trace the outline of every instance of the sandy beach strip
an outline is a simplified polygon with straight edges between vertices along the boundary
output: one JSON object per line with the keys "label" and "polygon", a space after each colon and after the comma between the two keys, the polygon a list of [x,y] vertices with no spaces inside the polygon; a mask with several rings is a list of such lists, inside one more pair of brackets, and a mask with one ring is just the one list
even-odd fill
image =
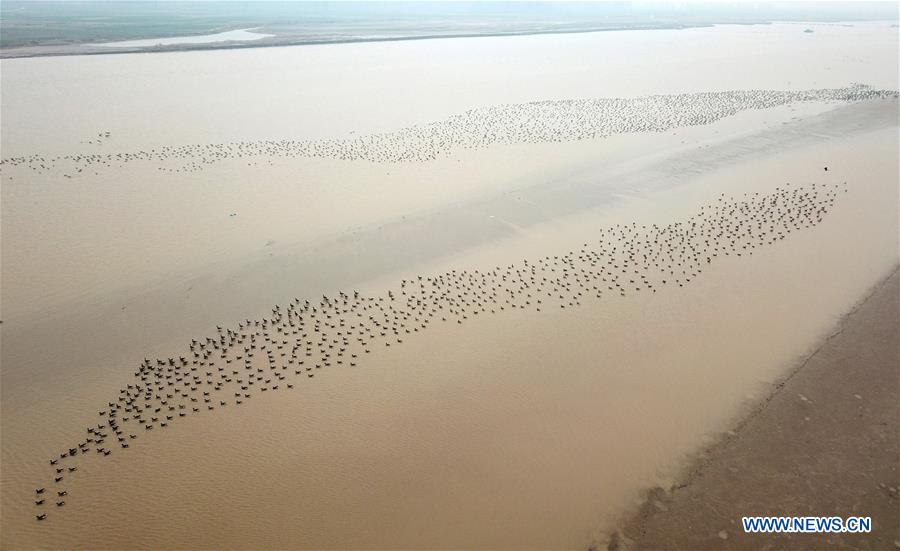
{"label": "sandy beach strip", "polygon": [[[608,549],[829,549],[833,548],[886,549],[900,546],[900,478],[897,471],[900,452],[898,413],[900,360],[900,280],[896,270],[869,294],[806,361],[788,375],[773,395],[718,444],[703,452],[672,493],[654,490],[639,513],[626,521]],[[741,526],[741,516],[836,516],[871,516],[873,523],[871,534],[746,534]]]}

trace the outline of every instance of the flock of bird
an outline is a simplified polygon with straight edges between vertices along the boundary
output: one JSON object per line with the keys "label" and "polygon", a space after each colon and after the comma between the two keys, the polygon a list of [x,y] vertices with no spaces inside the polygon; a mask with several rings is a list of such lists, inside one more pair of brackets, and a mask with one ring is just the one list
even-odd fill
{"label": "flock of bird", "polygon": [[141,361],[126,386],[97,413],[97,423],[87,427],[79,440],[48,460],[53,475],[46,485],[35,490],[36,519],[46,520],[48,508],[64,507],[70,480],[79,476],[78,467],[83,460],[125,453],[139,436],[150,431],[167,431],[182,418],[215,414],[217,410],[235,408],[275,392],[289,392],[329,369],[353,369],[371,352],[399,345],[435,324],[462,324],[479,316],[501,315],[508,310],[542,311],[577,307],[587,301],[615,299],[639,293],[655,293],[689,284],[719,258],[749,256],[759,249],[777,243],[793,232],[818,225],[847,185],[787,185],[769,194],[749,193],[737,199],[723,195],[685,220],[664,225],[616,224],[575,250],[484,270],[457,270],[405,279],[382,295],[366,296],[355,290],[310,301],[296,298],[259,319],[248,319],[232,327],[219,327],[213,336],[192,340],[182,356]]}
{"label": "flock of bird", "polygon": [[[574,308],[586,301],[648,293],[688,284],[718,258],[751,255],[756,249],[776,243],[792,232],[819,224],[845,187],[812,184],[806,187],[784,186],[767,195],[751,194],[738,199],[722,196],[685,221],[663,225],[615,225],[578,250],[484,270],[458,270],[406,280],[380,296],[362,296],[357,290],[311,301],[298,299],[272,309],[270,315],[228,328],[218,327],[215,336],[193,340],[183,356],[141,361],[126,387],[98,413],[98,423],[86,428],[84,437],[49,460],[53,481],[35,490],[36,519],[47,519],[47,499],[63,508],[70,480],[78,475],[78,464],[84,457],[106,457],[127,449],[143,432],[165,430],[182,418],[239,406],[269,393],[289,391],[327,368],[352,368],[376,349],[396,346],[435,323],[461,324],[477,316],[498,315],[510,309],[534,310]],[[707,124],[741,111],[812,101],[846,102],[895,98],[899,93],[855,85],[844,88],[801,91],[736,91],[652,96],[629,99],[556,100],[473,109],[440,121],[390,132],[343,139],[260,141],[166,147],[129,153],[77,154],[49,158],[39,155],[2,159],[0,167],[23,167],[42,174],[60,168],[65,177],[139,161],[155,162],[163,172],[193,172],[222,160],[285,157],[313,157],[374,162],[425,162],[459,149],[485,148],[495,144],[575,141],[629,132],[661,132],[678,127]],[[99,133],[99,141],[110,138],[110,132]]]}
{"label": "flock of bird", "polygon": [[[152,162],[159,171],[175,173],[197,172],[212,164],[231,159],[256,160],[277,158],[310,157],[377,162],[426,162],[448,154],[455,149],[476,149],[498,144],[510,144],[576,141],[632,132],[661,132],[679,127],[708,124],[744,110],[769,108],[800,102],[848,102],[898,97],[897,91],[879,90],[857,84],[845,88],[798,91],[732,91],[662,95],[633,98],[555,100],[503,105],[469,110],[437,122],[358,137],[311,140],[271,140],[174,146],[139,151],[102,154],[75,154],[52,157],[37,155],[0,159],[0,171],[4,166],[25,167],[40,174],[59,169],[67,179],[138,161]],[[107,139],[109,132],[100,135]]]}

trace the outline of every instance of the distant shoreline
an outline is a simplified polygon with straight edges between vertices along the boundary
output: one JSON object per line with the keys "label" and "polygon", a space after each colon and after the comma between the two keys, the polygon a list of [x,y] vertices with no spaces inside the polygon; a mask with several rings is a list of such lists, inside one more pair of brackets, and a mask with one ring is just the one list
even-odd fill
{"label": "distant shoreline", "polygon": [[[579,34],[614,31],[659,30],[681,30],[691,28],[705,28],[717,25],[713,23],[706,24],[694,24],[659,26],[628,26],[604,28],[561,30],[538,30],[480,33],[430,34],[426,35],[387,37],[381,38],[371,37],[328,39],[295,39],[287,38],[280,40],[277,37],[266,42],[261,41],[234,43],[227,42],[182,44],[167,46],[157,46],[96,50],[90,49],[82,51],[83,48],[108,48],[100,44],[75,43],[63,45],[39,45],[0,50],[0,59],[86,55],[103,55],[133,53],[161,53],[204,50],[227,50],[234,49],[345,44],[463,38],[482,38],[558,34]],[[62,50],[45,53],[41,52],[18,51],[40,48],[59,48]],[[725,23],[739,25],[771,24],[773,22],[754,22],[752,23]],[[79,50],[66,52],[67,48]]]}
{"label": "distant shoreline", "polygon": [[[466,32],[443,34],[430,34],[406,36],[342,38],[280,38],[276,36],[248,42],[232,42],[186,43],[180,44],[111,48],[100,43],[77,43],[53,45],[48,44],[0,49],[0,59],[16,59],[23,58],[146,53],[161,53],[258,48],[347,44],[465,38],[488,38],[522,36],[561,34],[579,34],[622,31],[659,30],[680,30],[713,27],[727,25],[747,26],[756,25],[770,25],[775,23],[818,25],[865,23],[893,21],[888,19],[869,19],[850,22],[846,21],[821,22],[768,20],[741,22],[695,23],[606,27],[601,28],[529,30],[498,32]],[[176,37],[137,37],[133,40],[171,39]]]}

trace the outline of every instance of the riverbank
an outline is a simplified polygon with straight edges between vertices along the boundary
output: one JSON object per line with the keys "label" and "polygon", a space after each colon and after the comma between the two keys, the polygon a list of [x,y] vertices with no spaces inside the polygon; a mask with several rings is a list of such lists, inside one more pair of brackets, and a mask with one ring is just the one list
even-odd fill
{"label": "riverbank", "polygon": [[[824,549],[829,548],[880,549],[900,547],[900,493],[897,467],[900,450],[898,415],[898,372],[900,279],[896,270],[846,317],[832,336],[778,386],[774,394],[718,444],[700,455],[692,469],[670,494],[660,489],[651,492],[644,507],[624,524],[607,548],[611,549]],[[744,534],[740,517],[755,516],[871,516],[873,532],[865,534]]]}

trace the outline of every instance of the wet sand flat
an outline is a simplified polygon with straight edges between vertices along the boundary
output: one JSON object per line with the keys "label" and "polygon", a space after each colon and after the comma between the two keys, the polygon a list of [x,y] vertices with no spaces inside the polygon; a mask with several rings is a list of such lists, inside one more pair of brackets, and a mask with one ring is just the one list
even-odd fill
{"label": "wet sand flat", "polygon": [[[28,161],[3,168],[2,547],[209,548],[361,547],[582,548],[605,540],[648,487],[672,484],[691,455],[729,428],[821,340],[869,287],[897,262],[897,99],[893,58],[877,46],[896,37],[850,27],[795,58],[809,62],[859,34],[864,61],[842,60],[809,72],[799,86],[788,71],[762,63],[667,83],[637,79],[672,38],[657,34],[630,71],[600,83],[597,72],[614,73],[617,61],[573,62],[608,39],[601,36],[499,38],[483,51],[484,69],[507,68],[523,85],[500,88],[491,71],[472,70],[462,95],[435,73],[415,85],[390,80],[420,58],[399,45],[333,46],[324,54],[336,63],[349,53],[381,56],[386,75],[368,88],[345,85],[306,49],[266,51],[324,78],[304,89],[246,79],[239,94],[216,96],[223,77],[189,78],[234,63],[267,79],[278,73],[245,52],[190,53],[161,69],[155,56],[142,56],[140,67],[90,59],[83,74],[116,69],[128,85],[89,96],[61,59],[4,60],[4,102],[3,155]],[[359,138],[406,130],[407,137],[473,109],[508,114],[521,102],[552,100],[553,117],[530,116],[530,133],[473,147],[455,147],[421,163],[353,157]],[[584,98],[608,101],[619,93],[631,104],[661,93],[629,120],[681,121],[665,128],[559,141],[528,140],[561,119],[580,132],[594,111]],[[712,35],[727,39],[739,56],[754,59],[760,33],[778,43],[798,40],[783,27],[692,29],[678,48],[696,53]],[[609,277],[596,264],[628,261],[629,250],[648,270],[606,282],[603,297],[584,296],[587,275]],[[556,41],[565,78],[556,63],[506,65],[510,55],[540,52],[539,40]],[[287,156],[266,151],[269,142],[315,140],[330,156]],[[68,492],[46,521],[35,521],[34,489]],[[447,71],[469,58],[467,47],[444,40],[442,46],[427,43]],[[118,96],[168,78],[172,89],[138,105]],[[70,101],[25,93],[55,72]],[[436,318],[409,297],[421,278],[440,278],[443,295],[420,294]],[[555,295],[539,313],[521,277],[537,265],[531,283]],[[733,97],[750,99],[749,108],[698,121],[685,114],[718,112]],[[670,253],[670,278],[639,256]],[[188,89],[213,100],[171,109]],[[710,109],[695,109],[679,93],[706,94]],[[792,100],[757,109],[751,102],[786,92]],[[176,380],[199,388],[177,398],[165,385]],[[699,256],[705,240],[722,249],[713,263]],[[70,116],[51,141],[47,124],[59,114]],[[134,407],[146,408],[152,431],[135,424]],[[465,134],[445,125],[433,147]],[[474,312],[491,298],[517,307]],[[100,103],[120,99],[121,113],[101,114]],[[791,234],[756,236],[776,222]],[[284,324],[305,315],[303,337]],[[66,154],[86,156],[88,162],[53,163]],[[280,372],[293,353],[308,363]],[[81,442],[90,452],[57,457]],[[148,396],[141,376],[161,381]],[[371,308],[341,313],[341,303]]]}

